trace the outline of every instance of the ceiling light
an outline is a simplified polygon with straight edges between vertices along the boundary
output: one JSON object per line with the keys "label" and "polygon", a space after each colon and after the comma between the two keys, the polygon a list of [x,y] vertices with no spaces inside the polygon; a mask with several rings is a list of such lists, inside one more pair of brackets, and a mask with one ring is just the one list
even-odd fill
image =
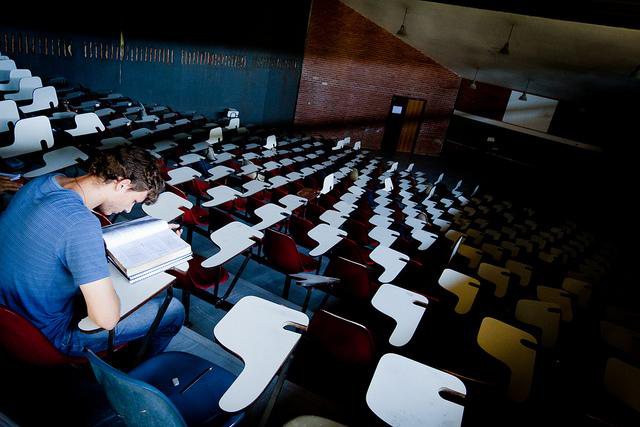
{"label": "ceiling light", "polygon": [[521,95],[518,99],[522,101],[527,101],[527,91],[529,86],[530,80],[529,78],[527,81],[527,83],[525,89]]}
{"label": "ceiling light", "polygon": [[475,74],[473,80],[470,85],[470,87],[472,90],[476,90],[477,88],[476,81],[479,69],[480,68],[476,68]]}
{"label": "ceiling light", "polygon": [[512,24],[507,41],[505,43],[501,49],[500,48],[499,53],[505,55],[509,55],[509,49],[510,39],[512,35],[513,30],[515,26],[515,24]]}
{"label": "ceiling light", "polygon": [[408,10],[408,8],[405,8],[405,12],[403,18],[401,26],[397,32],[395,33],[400,36],[405,36],[407,35],[405,27],[405,21]]}

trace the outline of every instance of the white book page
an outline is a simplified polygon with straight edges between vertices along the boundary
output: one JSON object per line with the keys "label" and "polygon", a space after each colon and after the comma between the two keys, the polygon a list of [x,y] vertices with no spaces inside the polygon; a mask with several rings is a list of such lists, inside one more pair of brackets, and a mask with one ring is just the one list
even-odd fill
{"label": "white book page", "polygon": [[177,255],[182,255],[191,251],[190,246],[170,230],[166,229],[165,231],[156,233],[148,236],[121,244],[110,250],[112,256],[118,260],[124,268],[126,268],[129,275],[134,274],[136,270],[149,268],[158,263],[166,262],[166,258],[171,258]]}
{"label": "white book page", "polygon": [[168,230],[168,222],[148,216],[146,216],[135,220],[119,223],[103,228],[103,238],[106,244],[107,249],[111,251],[117,247],[136,239],[141,239],[164,230]]}

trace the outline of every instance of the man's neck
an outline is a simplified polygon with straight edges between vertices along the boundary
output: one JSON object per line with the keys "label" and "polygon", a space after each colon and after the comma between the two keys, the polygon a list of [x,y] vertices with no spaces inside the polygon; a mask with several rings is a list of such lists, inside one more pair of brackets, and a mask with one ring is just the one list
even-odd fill
{"label": "man's neck", "polygon": [[85,175],[74,178],[74,177],[59,176],[56,178],[59,184],[64,188],[76,192],[81,198],[86,207],[92,210],[102,203],[100,187],[102,184],[92,175]]}

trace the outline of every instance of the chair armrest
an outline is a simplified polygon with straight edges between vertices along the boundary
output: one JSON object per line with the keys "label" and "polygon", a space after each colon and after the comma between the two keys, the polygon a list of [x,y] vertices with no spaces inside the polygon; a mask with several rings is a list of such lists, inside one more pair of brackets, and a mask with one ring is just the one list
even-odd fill
{"label": "chair armrest", "polygon": [[299,273],[290,275],[300,286],[308,288],[321,287],[329,287],[340,282],[339,278],[325,276],[309,273]]}

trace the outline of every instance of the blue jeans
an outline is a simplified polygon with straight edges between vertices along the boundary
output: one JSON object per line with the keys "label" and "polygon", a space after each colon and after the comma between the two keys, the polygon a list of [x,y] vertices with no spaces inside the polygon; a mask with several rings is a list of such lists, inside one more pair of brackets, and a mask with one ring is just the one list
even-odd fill
{"label": "blue jeans", "polygon": [[[165,298],[163,294],[146,303],[116,325],[114,344],[116,346],[139,339],[145,336]],[[154,333],[150,339],[147,351],[149,357],[162,352],[183,325],[185,315],[183,306],[176,298],[172,298],[163,317]],[[108,346],[108,331],[103,330],[95,333],[86,333],[79,330],[76,324],[73,324],[65,337],[61,351],[66,354],[73,356],[82,356],[83,348],[89,348],[95,352],[106,351]]]}

